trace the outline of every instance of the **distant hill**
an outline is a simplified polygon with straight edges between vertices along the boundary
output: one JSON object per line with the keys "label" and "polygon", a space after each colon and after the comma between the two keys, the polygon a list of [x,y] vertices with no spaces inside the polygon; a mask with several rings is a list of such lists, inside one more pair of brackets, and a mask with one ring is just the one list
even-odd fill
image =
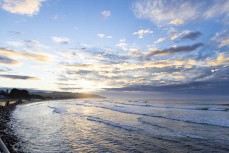
{"label": "distant hill", "polygon": [[92,94],[80,93],[64,92],[31,92],[31,94],[37,95],[41,96],[45,98],[61,99],[82,98],[106,98],[98,95]]}
{"label": "distant hill", "polygon": [[27,89],[18,89],[14,88],[10,90],[8,89],[0,89],[0,94],[1,98],[10,99],[46,99],[68,99],[85,98],[106,98],[101,96],[93,94],[79,93],[66,92],[50,91],[35,91]]}

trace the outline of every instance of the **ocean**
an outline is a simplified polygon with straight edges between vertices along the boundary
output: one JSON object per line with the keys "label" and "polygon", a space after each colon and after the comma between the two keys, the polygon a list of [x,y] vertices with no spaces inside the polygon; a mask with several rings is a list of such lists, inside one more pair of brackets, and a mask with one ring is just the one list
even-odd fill
{"label": "ocean", "polygon": [[164,99],[130,100],[104,99],[75,99],[73,100],[65,100],[47,101],[18,105],[12,114],[9,124],[15,134],[19,138],[18,143],[13,147],[19,152],[46,153],[97,152],[177,152],[229,152],[229,100],[204,99],[200,100],[192,99]]}

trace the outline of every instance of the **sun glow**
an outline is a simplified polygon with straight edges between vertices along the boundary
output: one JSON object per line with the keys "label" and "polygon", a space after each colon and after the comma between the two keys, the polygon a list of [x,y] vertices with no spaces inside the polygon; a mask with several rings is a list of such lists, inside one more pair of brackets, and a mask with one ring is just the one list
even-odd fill
{"label": "sun glow", "polygon": [[83,80],[82,79],[79,83],[79,88],[81,88],[81,91],[84,92],[92,92],[102,90],[102,89],[104,85],[103,84],[99,84],[93,81]]}
{"label": "sun glow", "polygon": [[82,80],[81,80],[79,84],[81,86],[79,87],[86,88],[92,88],[94,84],[92,81]]}

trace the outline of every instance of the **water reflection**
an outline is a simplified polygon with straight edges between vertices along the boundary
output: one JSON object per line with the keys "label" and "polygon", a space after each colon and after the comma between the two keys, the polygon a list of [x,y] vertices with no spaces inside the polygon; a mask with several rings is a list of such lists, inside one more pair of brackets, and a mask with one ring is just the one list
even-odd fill
{"label": "water reflection", "polygon": [[[59,101],[36,103],[18,106],[14,112],[12,118],[12,125],[14,130],[20,139],[18,150],[25,152],[121,152],[152,152],[152,150],[156,152],[185,152],[199,148],[203,151],[225,151],[229,143],[229,137],[227,125],[229,125],[228,116],[228,111],[215,111],[178,109],[181,107],[196,107],[196,105],[188,105],[181,102],[174,104],[175,108],[170,108],[171,102],[160,102],[160,104],[153,102],[136,102],[120,101],[98,100],[67,100],[63,101]],[[147,103],[158,107],[142,106]],[[219,116],[221,120],[218,122]]]}

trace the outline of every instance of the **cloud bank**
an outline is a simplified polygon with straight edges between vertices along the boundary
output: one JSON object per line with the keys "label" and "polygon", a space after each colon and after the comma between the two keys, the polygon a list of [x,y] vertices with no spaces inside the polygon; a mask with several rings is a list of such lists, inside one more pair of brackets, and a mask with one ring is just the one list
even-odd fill
{"label": "cloud bank", "polygon": [[2,75],[4,74],[0,75],[0,77],[11,79],[16,80],[14,79],[19,80],[38,80],[38,78],[29,76],[19,75]]}
{"label": "cloud bank", "polygon": [[15,58],[20,58],[24,59],[31,60],[39,62],[46,62],[50,60],[50,57],[46,55],[39,54],[26,52],[21,52],[13,50],[11,50],[4,48],[0,48],[0,55],[6,56],[6,57],[14,59]]}
{"label": "cloud bank", "polygon": [[14,65],[17,65],[21,63],[19,62],[14,60],[7,57],[1,56],[0,57],[0,64]]}
{"label": "cloud bank", "polygon": [[155,55],[169,55],[177,53],[181,53],[194,51],[196,49],[204,45],[203,43],[196,43],[196,44],[184,46],[180,46],[174,47],[169,48],[160,50],[155,49],[149,53],[148,52],[145,56],[145,58],[150,58]]}

